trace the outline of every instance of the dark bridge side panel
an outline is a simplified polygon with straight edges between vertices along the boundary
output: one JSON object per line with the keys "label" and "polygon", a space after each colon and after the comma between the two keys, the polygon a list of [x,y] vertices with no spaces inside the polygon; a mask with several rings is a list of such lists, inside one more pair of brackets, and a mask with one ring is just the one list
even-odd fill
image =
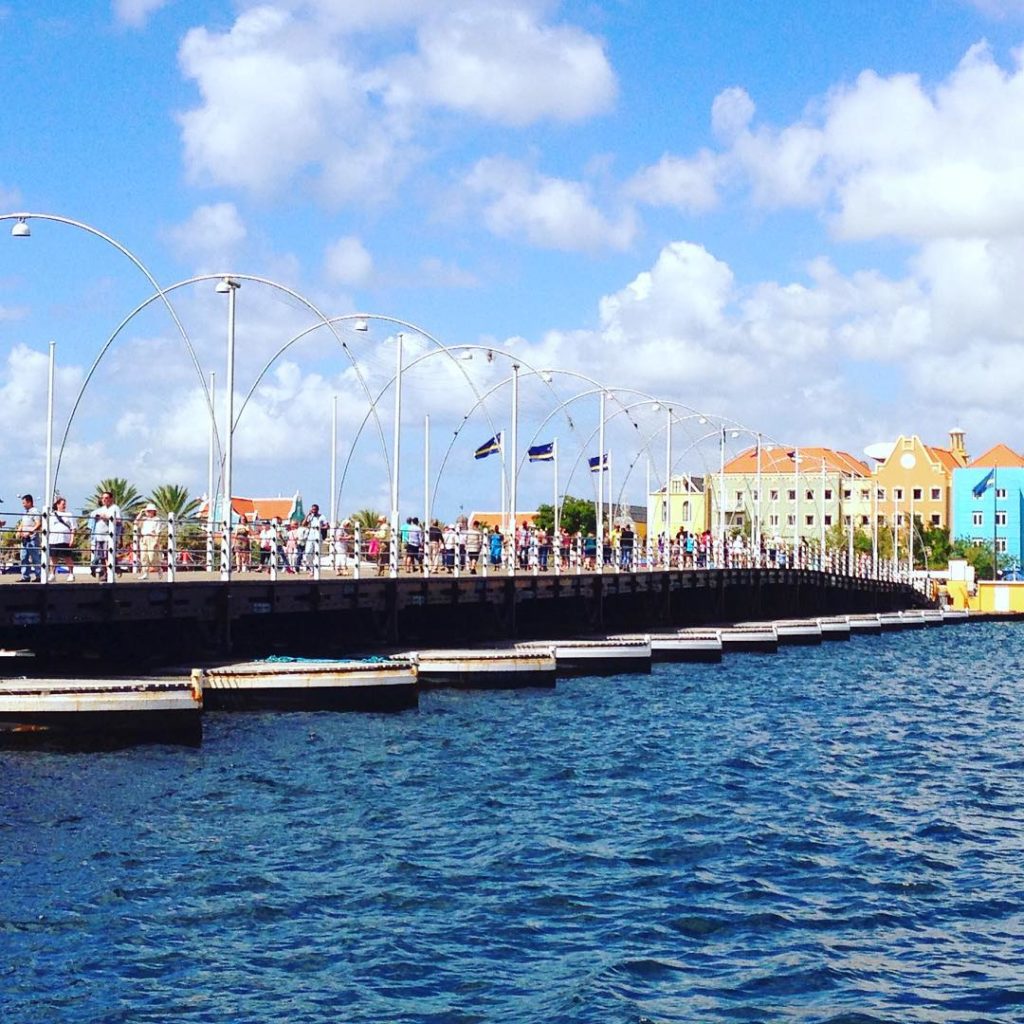
{"label": "dark bridge side panel", "polygon": [[435,578],[298,580],[183,581],[175,583],[61,584],[31,587],[0,586],[0,647],[34,649],[38,660],[33,670],[79,673],[95,670],[137,672],[152,666],[275,654],[330,656],[379,650],[396,645],[460,646],[494,640],[564,637],[607,632],[644,631],[723,622],[897,610],[929,604],[918,592],[901,585],[795,570],[687,570],[594,575]]}

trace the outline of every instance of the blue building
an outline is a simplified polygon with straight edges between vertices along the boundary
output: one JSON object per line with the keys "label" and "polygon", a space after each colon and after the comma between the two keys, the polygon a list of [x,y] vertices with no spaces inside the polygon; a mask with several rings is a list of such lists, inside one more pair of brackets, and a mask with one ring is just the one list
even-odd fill
{"label": "blue building", "polygon": [[1024,458],[1004,444],[998,444],[965,467],[953,470],[952,491],[951,540],[966,539],[977,545],[991,548],[993,541],[1001,559],[1012,563],[1021,564],[1024,547]]}

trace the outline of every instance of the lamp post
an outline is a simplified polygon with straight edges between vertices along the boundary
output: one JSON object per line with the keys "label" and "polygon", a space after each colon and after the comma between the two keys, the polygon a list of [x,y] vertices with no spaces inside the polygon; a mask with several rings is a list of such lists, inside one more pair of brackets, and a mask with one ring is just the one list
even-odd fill
{"label": "lamp post", "polygon": [[603,572],[604,564],[603,498],[604,482],[605,412],[605,393],[602,388],[599,404],[598,494],[596,524],[596,563],[598,572]]}
{"label": "lamp post", "polygon": [[[208,452],[207,524],[206,561],[206,572],[212,572],[214,568],[214,544],[216,505],[216,497],[214,493],[215,483],[215,454],[217,435],[215,417],[211,414],[209,425]],[[215,385],[216,373],[211,371],[210,375],[209,392],[211,407],[215,409]]]}
{"label": "lamp post", "polygon": [[399,331],[396,335],[396,359],[395,398],[393,436],[393,461],[391,487],[391,505],[389,555],[389,576],[397,579],[399,562],[399,537],[400,533],[399,514],[399,487],[401,406],[403,347],[404,335]]}
{"label": "lamp post", "polygon": [[225,389],[226,417],[225,466],[223,477],[226,510],[225,515],[225,554],[221,568],[221,579],[231,580],[232,560],[232,481],[233,459],[233,429],[234,423],[233,402],[235,350],[236,304],[236,293],[241,283],[226,275],[216,286],[217,293],[228,295],[227,365]]}

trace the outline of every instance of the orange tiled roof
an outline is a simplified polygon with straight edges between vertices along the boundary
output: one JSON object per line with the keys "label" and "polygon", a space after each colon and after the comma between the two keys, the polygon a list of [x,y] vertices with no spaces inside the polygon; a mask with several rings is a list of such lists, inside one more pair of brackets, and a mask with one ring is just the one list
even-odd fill
{"label": "orange tiled roof", "polygon": [[970,462],[970,467],[999,468],[1017,468],[1024,467],[1024,456],[1019,455],[1003,443],[998,443],[987,451]]}
{"label": "orange tiled roof", "polygon": [[928,445],[923,445],[932,459],[942,464],[945,469],[951,471],[957,468],[962,468],[962,464],[951,450]]}
{"label": "orange tiled roof", "polygon": [[[871,474],[867,465],[848,453],[823,447],[800,447],[800,469],[806,472],[820,472],[823,460],[827,471],[866,477]],[[797,449],[781,446],[763,446],[761,452],[761,473],[794,473],[794,457]],[[724,468],[725,474],[755,475],[757,471],[757,448],[754,446],[742,452],[727,463]]]}
{"label": "orange tiled roof", "polygon": [[[474,511],[468,516],[468,521],[471,525],[475,521],[479,522],[481,527],[488,527],[492,529],[500,528],[504,518],[502,512],[480,512]],[[517,512],[516,517],[516,526],[521,526],[524,521],[533,524],[537,512]]]}

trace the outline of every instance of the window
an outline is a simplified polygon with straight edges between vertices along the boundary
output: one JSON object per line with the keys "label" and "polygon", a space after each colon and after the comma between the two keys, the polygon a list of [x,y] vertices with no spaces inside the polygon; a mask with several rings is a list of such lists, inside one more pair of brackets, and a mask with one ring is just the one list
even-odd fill
{"label": "window", "polygon": [[903,488],[893,488],[893,500],[898,502],[902,501],[904,497],[904,493]]}
{"label": "window", "polygon": [[826,488],[824,492],[824,501],[831,501],[833,498],[833,492],[831,488]]}
{"label": "window", "polygon": [[933,513],[930,517],[930,526],[937,527],[941,525],[941,516],[937,513]]}
{"label": "window", "polygon": [[930,491],[930,499],[933,501],[937,501],[941,500],[941,488],[937,487],[932,487]]}
{"label": "window", "polygon": [[904,524],[904,514],[901,512],[896,515],[896,525],[901,528]]}
{"label": "window", "polygon": [[791,527],[795,525],[795,517],[792,513],[787,516],[787,526]]}
{"label": "window", "polygon": [[778,489],[770,489],[770,501],[777,502],[779,498],[779,493]]}
{"label": "window", "polygon": [[[824,517],[824,523],[826,527],[832,526],[833,518],[831,514],[826,514]],[[849,518],[847,516],[847,521]]]}
{"label": "window", "polygon": [[769,517],[769,525],[773,527],[778,527],[779,523],[779,518],[778,514],[771,514]]}
{"label": "window", "polygon": [[815,493],[813,489],[806,489],[806,501],[814,501],[814,497]]}
{"label": "window", "polygon": [[996,548],[997,552],[1005,552],[1007,549],[1007,542],[1006,538],[997,538],[996,543]]}
{"label": "window", "polygon": [[921,501],[923,498],[923,488],[913,488],[912,493],[912,497],[914,501]]}
{"label": "window", "polygon": [[884,501],[886,498],[886,490],[883,486],[877,489],[877,501]]}
{"label": "window", "polygon": [[842,492],[842,497],[844,501],[850,501],[852,498],[852,490],[848,489],[844,489]]}
{"label": "window", "polygon": [[869,500],[870,496],[870,491],[867,487],[860,490],[860,498],[863,502]]}
{"label": "window", "polygon": [[1005,499],[1007,495],[1006,488],[996,488],[996,499]]}
{"label": "window", "polygon": [[902,441],[902,447],[904,451],[909,451],[913,449],[913,438],[904,438]]}
{"label": "window", "polygon": [[737,505],[742,505],[743,501],[743,491],[735,491],[735,500]]}
{"label": "window", "polygon": [[870,520],[869,516],[864,515],[860,517],[860,522],[861,526],[866,527],[870,526]]}
{"label": "window", "polygon": [[787,493],[788,493],[788,501],[796,501],[796,491],[793,489],[789,489]]}
{"label": "window", "polygon": [[682,518],[684,522],[689,522],[691,518],[691,503],[687,500],[682,503]]}
{"label": "window", "polygon": [[752,492],[752,500],[757,503],[759,497],[757,489]]}
{"label": "window", "polygon": [[1006,511],[996,511],[995,516],[995,522],[997,526],[1007,526],[1007,515]]}
{"label": "window", "polygon": [[813,527],[815,524],[815,518],[813,514],[805,515],[805,525],[808,527]]}
{"label": "window", "polygon": [[972,512],[972,525],[977,526],[984,526],[984,512]]}

